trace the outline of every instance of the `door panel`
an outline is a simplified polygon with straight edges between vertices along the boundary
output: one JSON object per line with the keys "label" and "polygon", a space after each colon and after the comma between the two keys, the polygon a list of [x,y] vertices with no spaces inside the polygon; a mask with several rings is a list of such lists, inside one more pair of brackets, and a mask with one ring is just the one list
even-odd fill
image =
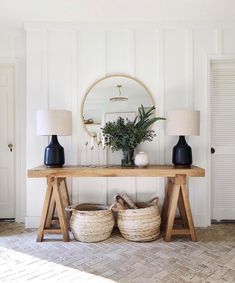
{"label": "door panel", "polygon": [[6,168],[0,168],[0,178],[1,182],[0,191],[0,201],[1,205],[4,204],[8,205],[8,190],[4,189],[7,188],[8,188],[8,169]]}
{"label": "door panel", "polygon": [[235,62],[231,61],[222,61],[220,62],[216,62],[212,64],[212,75],[211,80],[212,84],[211,99],[211,146],[216,150],[211,156],[212,179],[211,181],[212,187],[212,219],[221,220],[235,220],[235,184],[233,178],[235,175]]}
{"label": "door panel", "polygon": [[223,154],[216,154],[213,158],[214,188],[214,192],[213,215],[213,219],[220,220],[235,220],[235,207],[234,203],[235,199],[235,192],[234,194],[235,187],[233,179],[235,172],[235,155]]}
{"label": "door panel", "polygon": [[[15,204],[14,199],[14,128],[13,126],[14,120],[13,79],[13,67],[9,66],[0,66],[0,218],[14,218],[14,208]],[[13,144],[13,149],[11,152],[8,146],[9,144]]]}
{"label": "door panel", "polygon": [[5,87],[1,86],[3,87],[0,86],[0,113],[1,117],[0,122],[0,131],[1,135],[0,144],[0,152],[3,152],[5,147],[7,144],[7,110],[8,108],[7,103],[8,105],[7,99],[7,95],[8,95],[7,91],[3,89]]}

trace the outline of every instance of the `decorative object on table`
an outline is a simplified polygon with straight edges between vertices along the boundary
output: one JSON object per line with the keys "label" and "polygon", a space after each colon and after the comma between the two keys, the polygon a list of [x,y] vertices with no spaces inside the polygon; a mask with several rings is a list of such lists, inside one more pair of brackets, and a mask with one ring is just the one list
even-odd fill
{"label": "decorative object on table", "polygon": [[87,152],[88,142],[89,144],[88,139],[88,134],[89,133],[85,132],[85,143],[84,141],[85,147],[85,162],[84,166],[87,166],[88,165],[87,160]]}
{"label": "decorative object on table", "polygon": [[100,151],[101,137],[101,133],[98,131],[97,130],[96,136],[97,150],[97,165],[99,168],[100,164]]}
{"label": "decorative object on table", "polygon": [[106,136],[102,135],[101,144],[102,142],[102,148],[104,151],[105,147],[105,137]]}
{"label": "decorative object on table", "polygon": [[155,122],[159,120],[165,120],[165,118],[159,117],[153,117],[155,107],[153,106],[146,111],[142,104],[138,110],[138,114],[133,121],[119,117],[117,121],[111,122],[107,122],[102,129],[104,135],[108,137],[106,144],[112,148],[112,151],[117,151],[122,150],[123,152],[122,166],[127,167],[134,167],[134,150],[141,142],[148,141],[152,141],[154,136],[156,135],[154,130],[149,129],[151,125]]}
{"label": "decorative object on table", "polygon": [[113,229],[114,224],[114,220],[113,215],[111,210],[109,210],[107,206],[99,204],[95,204],[83,203],[85,204],[80,204],[76,206],[70,206],[65,209],[68,211],[72,211],[72,215],[71,217],[70,224],[71,230],[76,240],[84,242],[97,242],[105,240],[110,237]]}
{"label": "decorative object on table", "polygon": [[[105,144],[103,143],[101,135],[101,132],[99,131],[96,132],[91,135],[90,136],[86,130],[84,138],[86,140],[84,141],[85,149],[85,154],[84,152],[85,158],[83,158],[81,159],[85,161],[83,163],[82,161],[82,166],[89,167],[99,167],[101,166],[100,150],[102,151],[105,149]],[[88,149],[90,149],[90,164],[88,164]],[[95,153],[97,153],[97,158],[94,157]],[[101,143],[104,144],[104,146],[100,147]],[[103,166],[105,165],[103,164],[101,165]]]}
{"label": "decorative object on table", "polygon": [[62,167],[65,161],[64,152],[64,148],[58,143],[57,135],[68,136],[72,134],[72,112],[65,110],[53,110],[41,110],[37,111],[37,135],[47,135],[52,137],[50,144],[45,148],[44,159],[44,164],[48,167]]}
{"label": "decorative object on table", "polygon": [[[127,194],[121,195],[115,195],[115,202],[110,207],[117,215],[117,225],[123,237],[128,240],[133,241],[139,241],[144,242],[156,240],[158,238],[160,231],[161,218],[158,204],[159,200],[157,197],[148,202],[143,202],[135,203],[133,207],[132,202],[130,198]],[[131,202],[131,206],[127,204]]]}
{"label": "decorative object on table", "polygon": [[93,150],[94,148],[94,136],[91,136],[90,139],[90,149]]}
{"label": "decorative object on table", "polygon": [[191,148],[186,141],[185,136],[195,136],[200,134],[200,111],[183,109],[185,110],[172,110],[168,112],[167,125],[167,131],[168,135],[178,135],[179,137],[178,143],[174,146],[173,150],[172,161],[175,167],[180,168],[187,168],[191,167],[192,163],[192,152]]}
{"label": "decorative object on table", "polygon": [[94,162],[94,139],[95,139],[93,134],[90,138],[90,148],[91,152],[90,159],[91,165],[88,166],[95,167],[96,167],[95,163]]}
{"label": "decorative object on table", "polygon": [[141,168],[143,168],[147,166],[149,162],[148,157],[148,156],[145,152],[141,151],[135,155],[135,165]]}
{"label": "decorative object on table", "polygon": [[124,101],[128,101],[128,97],[123,95],[122,95],[121,91],[122,85],[118,85],[116,86],[118,89],[119,94],[118,96],[114,96],[109,99],[111,102],[117,102]]}
{"label": "decorative object on table", "polygon": [[121,165],[124,167],[134,167],[134,149],[131,149],[127,150],[123,150],[123,157],[121,161]]}

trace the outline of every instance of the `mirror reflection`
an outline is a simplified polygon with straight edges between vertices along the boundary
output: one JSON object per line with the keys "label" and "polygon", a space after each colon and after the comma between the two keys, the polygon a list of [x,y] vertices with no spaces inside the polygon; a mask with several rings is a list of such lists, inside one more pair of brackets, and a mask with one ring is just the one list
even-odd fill
{"label": "mirror reflection", "polygon": [[141,103],[144,107],[148,108],[154,105],[152,96],[147,88],[139,81],[132,77],[117,75],[113,75],[100,80],[93,85],[86,94],[83,104],[82,114],[83,116],[83,121],[85,128],[89,134],[95,138],[100,131],[105,122],[117,120],[119,116],[133,120],[137,114]]}

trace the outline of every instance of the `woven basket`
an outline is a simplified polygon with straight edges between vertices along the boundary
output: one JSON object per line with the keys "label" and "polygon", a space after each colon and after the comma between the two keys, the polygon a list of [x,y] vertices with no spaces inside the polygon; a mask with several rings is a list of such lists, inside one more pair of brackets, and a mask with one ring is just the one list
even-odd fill
{"label": "woven basket", "polygon": [[70,227],[75,239],[79,241],[86,242],[97,242],[105,240],[110,237],[114,224],[114,220],[111,209],[110,211],[107,206],[102,205],[98,204],[93,204],[86,203],[75,206],[70,206],[65,209],[68,211],[72,211],[72,214],[70,222]]}
{"label": "woven basket", "polygon": [[143,203],[136,203],[138,209],[132,209],[122,210],[118,211],[118,227],[123,237],[128,240],[133,241],[137,241],[144,242],[156,240],[158,238],[160,231],[161,218],[160,216],[158,204],[158,198],[156,198],[151,201],[146,203],[142,202]]}

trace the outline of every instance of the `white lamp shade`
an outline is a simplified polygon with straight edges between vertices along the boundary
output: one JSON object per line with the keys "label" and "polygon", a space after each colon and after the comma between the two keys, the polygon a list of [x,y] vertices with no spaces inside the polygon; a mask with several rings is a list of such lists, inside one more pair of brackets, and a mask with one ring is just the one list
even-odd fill
{"label": "white lamp shade", "polygon": [[189,136],[193,136],[200,135],[200,111],[192,110],[172,110],[168,112],[167,123],[167,131],[168,135]]}
{"label": "white lamp shade", "polygon": [[60,135],[64,136],[71,135],[72,133],[72,113],[71,111],[63,110],[41,110],[37,111],[37,135]]}

